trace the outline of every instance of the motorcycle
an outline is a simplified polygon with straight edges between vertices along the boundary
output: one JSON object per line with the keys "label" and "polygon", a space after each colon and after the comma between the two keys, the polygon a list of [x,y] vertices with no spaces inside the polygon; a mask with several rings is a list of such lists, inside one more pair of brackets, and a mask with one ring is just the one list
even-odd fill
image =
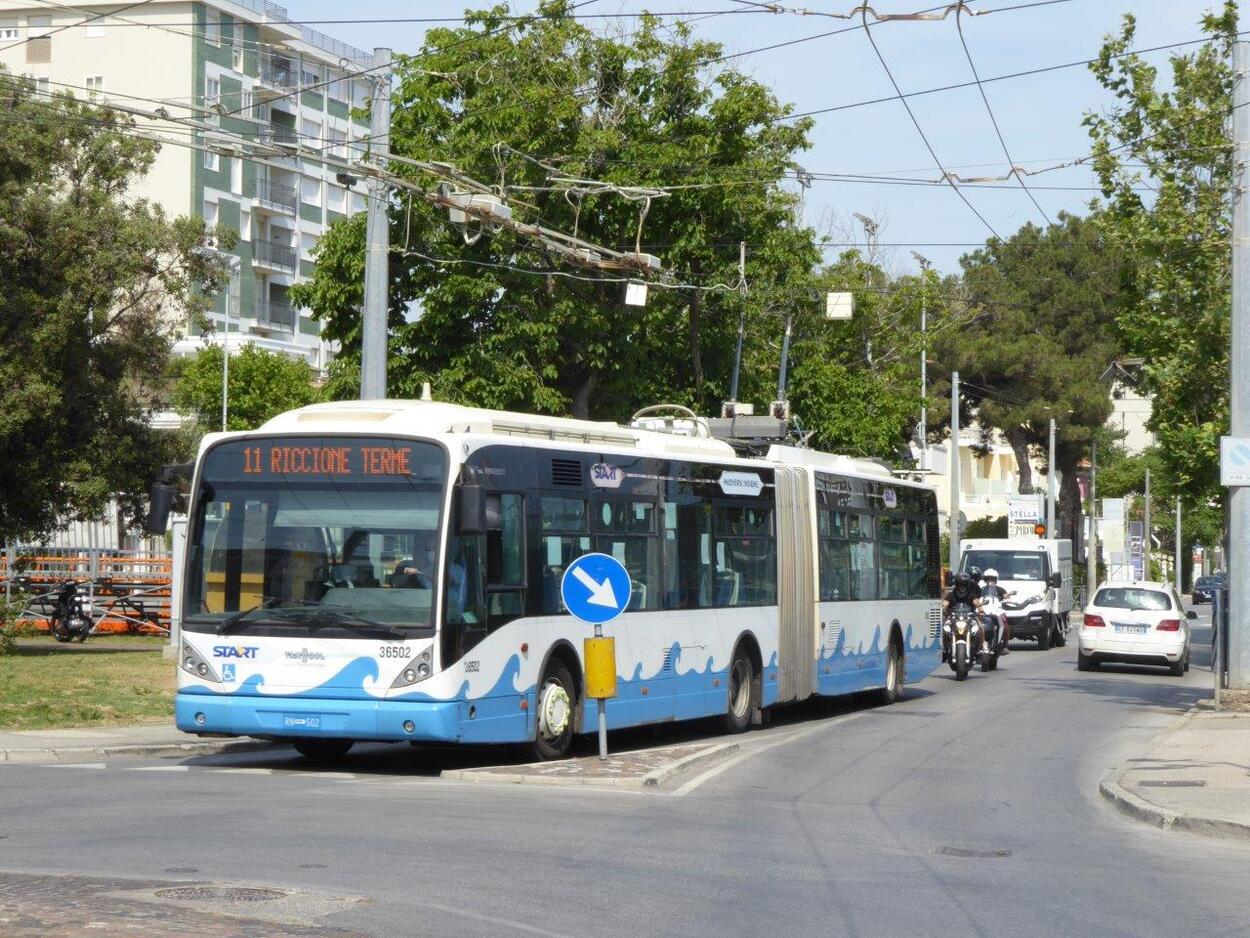
{"label": "motorcycle", "polygon": [[984,639],[979,659],[982,671],[987,672],[996,669],[999,659],[1002,636],[1006,634],[1007,620],[1001,599],[993,598],[984,601],[980,610],[985,624],[983,625]]}
{"label": "motorcycle", "polygon": [[954,672],[957,681],[962,681],[966,679],[973,662],[981,655],[983,640],[982,628],[977,614],[970,605],[960,603],[953,606],[943,626],[943,643],[942,660],[947,661]]}
{"label": "motorcycle", "polygon": [[68,643],[76,638],[80,643],[84,643],[94,627],[90,597],[84,585],[77,581],[67,580],[51,594],[48,602],[52,607],[52,611],[48,617],[50,631],[55,640],[62,643]]}

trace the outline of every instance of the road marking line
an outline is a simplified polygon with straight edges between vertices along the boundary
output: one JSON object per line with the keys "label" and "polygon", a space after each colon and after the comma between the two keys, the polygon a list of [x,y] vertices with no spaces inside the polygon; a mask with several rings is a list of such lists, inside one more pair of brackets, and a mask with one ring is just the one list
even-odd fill
{"label": "road marking line", "polygon": [[532,934],[540,935],[546,938],[573,938],[566,933],[555,932],[508,919],[502,918],[457,907],[427,901],[420,904],[426,907],[452,915],[464,917],[480,922],[501,926],[512,931],[521,931]]}
{"label": "road marking line", "polygon": [[[28,763],[31,765],[35,765],[39,767],[47,767],[73,769],[106,769],[106,763],[101,762],[99,763]],[[17,765],[23,763],[13,763]]]}
{"label": "road marking line", "polygon": [[262,775],[272,775],[274,770],[269,768],[251,768],[247,767],[227,768],[205,767],[210,771],[221,773],[241,774]]}
{"label": "road marking line", "polygon": [[133,767],[126,769],[129,771],[152,771],[175,772],[189,772],[192,766],[182,765],[171,765],[169,766],[149,766]]}
{"label": "road marking line", "polygon": [[836,725],[841,725],[874,712],[874,710],[863,710],[823,721],[818,725],[793,733],[746,750],[740,754],[711,768],[685,783],[672,792],[672,797],[683,797],[717,776],[753,756],[784,744],[794,742]]}

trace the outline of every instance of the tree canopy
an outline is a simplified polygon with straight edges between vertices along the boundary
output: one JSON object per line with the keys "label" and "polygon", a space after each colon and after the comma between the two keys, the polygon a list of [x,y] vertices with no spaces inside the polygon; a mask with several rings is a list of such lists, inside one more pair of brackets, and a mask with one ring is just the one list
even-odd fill
{"label": "tree canopy", "polygon": [[[272,417],[286,411],[313,403],[320,397],[312,383],[313,371],[304,360],[269,351],[248,342],[237,354],[231,354],[228,376],[227,430],[253,430]],[[180,411],[194,416],[203,430],[221,430],[223,352],[219,346],[208,346],[181,365],[179,376],[174,388],[173,402]]]}
{"label": "tree canopy", "polygon": [[0,447],[0,534],[9,539],[31,538],[52,529],[60,519],[98,514],[115,494],[133,511],[171,443],[145,419],[156,400],[173,338],[224,283],[223,266],[204,249],[206,232],[201,220],[169,217],[134,191],[151,163],[157,146],[128,134],[130,120],[66,95],[38,99],[24,81],[0,72],[0,96],[7,119],[0,143]]}
{"label": "tree canopy", "polygon": [[[788,111],[765,86],[723,66],[711,69],[720,46],[691,38],[686,26],[643,17],[635,33],[596,34],[569,15],[566,0],[541,3],[543,17],[504,29],[507,6],[470,14],[462,28],[430,30],[420,55],[398,58],[391,150],[406,157],[448,161],[508,196],[518,217],[570,231],[599,245],[660,255],[673,285],[651,288],[646,307],[625,306],[622,278],[560,265],[537,241],[448,224],[447,212],[397,198],[392,203],[389,393],[413,396],[427,379],[438,397],[494,407],[622,418],[634,406],[665,400],[715,410],[728,391],[738,319],[745,302],[749,336],[740,399],[771,401],[781,320],[765,311],[780,286],[818,309],[815,275],[820,259],[812,232],[792,223],[796,199],[779,185],[807,140],[809,120],[779,121]],[[359,217],[339,222],[320,243],[316,278],[292,293],[325,322],[326,336],[343,344],[332,387],[339,397],[356,393],[365,220]],[[739,241],[747,242],[746,297],[738,289]],[[397,163],[393,167],[432,187],[436,180]]]}
{"label": "tree canopy", "polygon": [[1106,208],[1096,216],[1099,229],[1126,262],[1126,303],[1118,320],[1118,330],[1130,354],[1142,358],[1141,387],[1153,397],[1152,428],[1160,440],[1163,466],[1195,504],[1203,504],[1222,493],[1218,486],[1218,439],[1228,428],[1230,265],[1232,158],[1227,122],[1232,94],[1231,46],[1237,30],[1237,3],[1227,0],[1220,11],[1201,20],[1211,42],[1170,57],[1166,80],[1141,56],[1128,53],[1136,33],[1135,19],[1127,14],[1119,35],[1108,37],[1091,70],[1115,100],[1106,112],[1086,116]]}

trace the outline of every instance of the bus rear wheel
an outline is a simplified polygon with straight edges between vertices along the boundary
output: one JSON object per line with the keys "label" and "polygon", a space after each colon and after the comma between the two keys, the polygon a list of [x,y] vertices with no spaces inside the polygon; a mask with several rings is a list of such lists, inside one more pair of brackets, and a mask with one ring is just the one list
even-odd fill
{"label": "bus rear wheel", "polygon": [[322,739],[309,738],[293,740],[292,746],[301,755],[308,759],[319,762],[330,762],[341,758],[347,754],[354,744],[354,740],[338,739]]}
{"label": "bus rear wheel", "polygon": [[750,725],[754,703],[755,675],[753,661],[744,649],[739,647],[735,652],[730,668],[728,680],[728,708],[724,718],[724,725],[727,733],[743,733]]}
{"label": "bus rear wheel", "polygon": [[569,670],[560,660],[553,660],[548,665],[537,694],[537,720],[532,752],[538,761],[550,761],[565,758],[570,750],[574,729],[574,718],[576,710],[576,688]]}
{"label": "bus rear wheel", "polygon": [[892,704],[901,698],[903,686],[905,682],[905,660],[897,642],[891,641],[888,646],[885,671],[885,679],[883,687],[878,692],[879,701],[883,704]]}

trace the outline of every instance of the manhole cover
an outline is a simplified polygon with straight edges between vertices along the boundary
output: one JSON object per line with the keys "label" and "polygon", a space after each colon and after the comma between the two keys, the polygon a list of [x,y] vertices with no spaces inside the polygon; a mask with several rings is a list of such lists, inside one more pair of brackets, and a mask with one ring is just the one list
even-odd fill
{"label": "manhole cover", "polygon": [[1152,779],[1137,782],[1137,787],[1164,787],[1168,788],[1177,787],[1204,787],[1207,781],[1203,780],[1196,780],[1174,779],[1168,780]]}
{"label": "manhole cover", "polygon": [[186,887],[176,887],[157,890],[155,894],[157,898],[185,901],[228,902],[254,902],[275,900],[285,898],[287,894],[280,890],[260,888],[204,886],[190,886]]}
{"label": "manhole cover", "polygon": [[963,858],[1002,858],[1011,856],[1013,852],[1009,849],[980,849],[949,846],[938,847],[937,853],[948,856]]}

